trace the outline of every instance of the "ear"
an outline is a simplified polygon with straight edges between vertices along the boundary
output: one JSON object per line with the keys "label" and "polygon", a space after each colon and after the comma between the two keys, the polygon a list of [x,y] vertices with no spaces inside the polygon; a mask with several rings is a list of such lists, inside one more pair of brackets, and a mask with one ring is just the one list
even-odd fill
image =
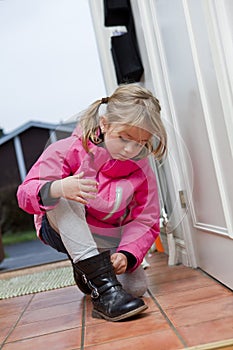
{"label": "ear", "polygon": [[105,116],[101,116],[103,117],[100,117],[100,121],[99,125],[100,123],[100,128],[102,133],[106,132],[107,124],[107,118]]}

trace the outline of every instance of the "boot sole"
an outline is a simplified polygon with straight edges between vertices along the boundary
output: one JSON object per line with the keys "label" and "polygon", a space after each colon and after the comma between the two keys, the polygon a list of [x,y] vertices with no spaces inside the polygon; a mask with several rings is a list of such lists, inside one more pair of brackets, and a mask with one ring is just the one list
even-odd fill
{"label": "boot sole", "polygon": [[129,311],[129,312],[112,318],[104,314],[99,311],[95,310],[92,311],[92,316],[93,318],[106,319],[104,320],[115,322],[120,321],[127,318],[131,317],[144,311],[149,307],[146,305],[144,305],[134,310]]}

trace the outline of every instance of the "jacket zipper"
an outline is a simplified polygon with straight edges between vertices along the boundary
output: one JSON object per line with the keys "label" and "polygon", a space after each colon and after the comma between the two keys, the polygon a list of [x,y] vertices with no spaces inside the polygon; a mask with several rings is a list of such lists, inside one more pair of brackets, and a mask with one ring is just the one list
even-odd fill
{"label": "jacket zipper", "polygon": [[119,208],[122,201],[123,189],[120,187],[116,187],[116,195],[115,202],[113,208],[103,219],[104,220],[106,220],[110,218]]}

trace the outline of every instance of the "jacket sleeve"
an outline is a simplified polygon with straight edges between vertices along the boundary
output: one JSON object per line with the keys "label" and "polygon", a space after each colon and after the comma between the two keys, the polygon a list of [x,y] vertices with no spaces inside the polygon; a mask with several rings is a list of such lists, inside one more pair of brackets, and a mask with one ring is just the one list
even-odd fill
{"label": "jacket sleeve", "polygon": [[132,271],[136,269],[141,263],[146,254],[154,242],[160,231],[159,221],[160,215],[160,210],[156,179],[152,169],[148,168],[144,171],[144,178],[140,185],[136,188],[133,199],[128,208],[128,214],[124,221],[124,224],[122,228],[122,234],[120,243],[118,247],[117,251],[123,250],[127,251],[135,256],[137,262],[131,270]]}
{"label": "jacket sleeve", "polygon": [[40,190],[46,183],[72,175],[72,163],[75,159],[77,169],[79,162],[78,155],[73,154],[75,149],[74,145],[76,141],[76,137],[70,137],[51,144],[42,154],[30,170],[22,184],[18,187],[17,196],[19,207],[30,214],[39,214],[51,209],[56,205],[56,202],[49,205],[43,205],[40,195]]}

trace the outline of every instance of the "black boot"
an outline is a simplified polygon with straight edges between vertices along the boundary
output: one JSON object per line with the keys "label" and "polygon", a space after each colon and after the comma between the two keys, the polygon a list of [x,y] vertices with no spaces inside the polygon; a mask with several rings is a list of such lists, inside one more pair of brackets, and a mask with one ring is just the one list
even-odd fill
{"label": "black boot", "polygon": [[88,286],[87,283],[85,283],[82,277],[82,274],[77,270],[76,265],[78,264],[76,264],[71,261],[72,263],[74,279],[79,289],[85,294],[91,294],[91,290]]}
{"label": "black boot", "polygon": [[103,318],[109,321],[119,321],[137,314],[147,309],[147,307],[142,299],[134,297],[125,291],[117,279],[110,259],[110,251],[107,251],[100,254],[73,264],[75,270],[79,277],[82,276],[82,280],[91,291],[91,296],[93,307],[92,316],[98,318]]}

